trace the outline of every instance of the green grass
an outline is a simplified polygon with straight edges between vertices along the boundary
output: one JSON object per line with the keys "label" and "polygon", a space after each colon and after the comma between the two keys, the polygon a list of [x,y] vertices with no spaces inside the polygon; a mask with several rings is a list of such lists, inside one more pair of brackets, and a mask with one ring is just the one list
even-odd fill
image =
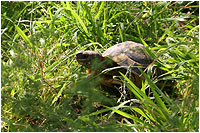
{"label": "green grass", "polygon": [[[1,121],[1,131],[5,132],[48,131],[129,131],[166,131],[176,131],[199,132],[199,23],[199,18],[198,14],[199,6],[199,2],[192,1],[178,2],[139,2],[129,1],[123,2],[119,1],[113,2],[102,1],[54,2],[1,2]],[[141,88],[136,87],[127,77],[123,75],[118,78],[123,81],[130,94],[135,96],[133,99],[126,99],[108,93],[102,92],[102,88],[97,85],[96,78],[86,76],[85,68],[79,64],[75,59],[75,54],[81,50],[91,50],[102,52],[112,45],[128,40],[141,43],[148,47],[148,52],[151,57],[158,60],[153,65],[165,70],[171,75],[162,80],[174,79],[177,83],[171,94],[167,94],[155,85],[156,80],[150,78],[151,69],[147,74],[143,73],[146,79]],[[144,90],[147,86],[151,91],[152,95],[147,94]]]}

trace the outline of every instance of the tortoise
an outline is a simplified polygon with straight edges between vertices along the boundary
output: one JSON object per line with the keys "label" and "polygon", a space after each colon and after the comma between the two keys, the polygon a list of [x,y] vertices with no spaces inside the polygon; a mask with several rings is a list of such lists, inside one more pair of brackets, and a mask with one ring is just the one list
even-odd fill
{"label": "tortoise", "polygon": [[[147,53],[145,49],[145,46],[139,43],[134,42],[130,41],[126,41],[115,45],[107,49],[103,54],[93,51],[85,50],[87,51],[79,51],[76,55],[76,59],[78,63],[86,67],[87,69],[87,74],[90,75],[96,75],[109,68],[117,67],[119,69],[114,69],[105,73],[103,73],[100,79],[100,83],[105,86],[110,87],[112,87],[123,82],[116,80],[114,80],[112,76],[116,76],[120,75],[119,72],[126,73],[128,69],[131,71],[131,79],[136,86],[140,87],[142,86],[142,82],[144,78],[139,70],[138,67],[144,70],[153,62],[153,58],[150,57]],[[159,73],[161,73],[160,70]]]}

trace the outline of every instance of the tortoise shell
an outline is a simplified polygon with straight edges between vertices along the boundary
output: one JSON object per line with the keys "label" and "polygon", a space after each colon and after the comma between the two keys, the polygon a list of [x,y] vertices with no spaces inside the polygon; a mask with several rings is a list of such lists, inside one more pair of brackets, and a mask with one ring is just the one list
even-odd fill
{"label": "tortoise shell", "polygon": [[138,68],[136,67],[140,67],[142,69],[146,68],[153,60],[150,56],[146,53],[144,45],[134,42],[128,41],[126,42],[120,43],[113,46],[107,49],[101,56],[109,58],[116,63],[121,66],[136,66],[131,68],[132,72],[136,74],[141,74]]}

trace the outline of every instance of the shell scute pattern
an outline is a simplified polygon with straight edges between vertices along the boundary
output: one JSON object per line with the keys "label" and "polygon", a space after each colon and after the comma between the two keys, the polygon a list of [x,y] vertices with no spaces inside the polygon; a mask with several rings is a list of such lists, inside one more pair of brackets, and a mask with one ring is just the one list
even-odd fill
{"label": "shell scute pattern", "polygon": [[118,56],[113,55],[115,56],[110,56],[110,57],[114,62],[119,63],[123,61],[129,57],[127,55],[123,53],[119,53]]}
{"label": "shell scute pattern", "polygon": [[92,51],[81,51],[76,54],[76,57],[80,64],[84,65],[85,66],[89,69],[92,69],[92,61],[97,60],[97,58],[100,62],[98,63],[102,65],[93,71],[101,71],[107,68],[112,67],[118,66],[127,67],[131,66],[131,71],[136,74],[141,74],[138,68],[138,67],[144,70],[153,60],[146,52],[145,50],[145,46],[141,44],[135,42],[129,41],[125,41],[127,42],[120,43],[113,46],[109,48],[102,54]]}
{"label": "shell scute pattern", "polygon": [[122,66],[146,66],[146,65],[151,63],[152,61],[151,57],[148,56],[144,49],[146,48],[141,44],[129,41],[126,42],[120,43],[113,46],[107,49],[103,54],[104,57],[106,57],[110,58],[115,62]]}

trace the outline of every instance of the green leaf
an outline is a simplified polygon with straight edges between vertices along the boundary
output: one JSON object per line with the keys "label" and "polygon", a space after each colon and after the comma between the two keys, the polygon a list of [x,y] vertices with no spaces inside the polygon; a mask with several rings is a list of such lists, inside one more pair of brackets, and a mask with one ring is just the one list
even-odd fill
{"label": "green leaf", "polygon": [[98,19],[100,14],[103,10],[104,5],[104,1],[101,1],[101,4],[99,8],[98,12],[95,17],[95,21],[96,20]]}
{"label": "green leaf", "polygon": [[53,63],[53,64],[46,68],[44,72],[47,72],[52,71],[55,67],[61,63],[60,61],[57,61]]}
{"label": "green leaf", "polygon": [[114,109],[112,109],[113,111],[127,118],[132,119],[132,120],[141,124],[144,124],[144,121],[134,116],[122,111]]}
{"label": "green leaf", "polygon": [[[165,112],[167,112],[164,114],[169,114],[169,112],[167,108],[162,100],[157,93],[158,92],[155,92],[157,91],[160,93],[165,100],[170,106],[170,101],[169,100],[162,92],[151,80],[146,74],[147,73],[145,73],[140,69],[139,68],[140,71],[143,75],[150,85],[150,87],[155,97],[157,103],[160,108]],[[155,91],[155,90],[155,89],[157,90]]]}
{"label": "green leaf", "polygon": [[[155,121],[156,120],[152,117],[148,117],[147,116],[141,109],[137,108],[132,108],[132,109],[144,117],[148,120],[150,121],[153,120],[151,121]],[[151,118],[151,120],[150,119]]]}
{"label": "green leaf", "polygon": [[65,83],[56,96],[53,100],[51,105],[55,103],[61,95],[63,91],[66,87],[66,86],[69,84]]}
{"label": "green leaf", "polygon": [[76,20],[78,24],[79,22],[81,26],[87,35],[89,33],[84,23],[77,13],[72,9],[69,3],[69,1],[66,1],[66,5],[62,0],[61,2],[64,6],[65,4],[65,9],[70,11]]}
{"label": "green leaf", "polygon": [[122,11],[112,16],[108,21],[109,22],[113,21],[111,20],[123,13],[126,13],[126,11]]}
{"label": "green leaf", "polygon": [[29,39],[21,29],[16,25],[15,26],[15,27],[19,35],[23,38],[25,42],[29,44],[32,49],[32,44],[30,40]]}
{"label": "green leaf", "polygon": [[[126,81],[127,80],[129,84],[125,84],[129,86],[129,87],[128,88],[132,91],[135,96],[139,98],[139,101],[140,99],[143,103],[144,101],[145,100],[150,103],[155,105],[147,95],[142,91],[129,79],[122,73],[120,71],[120,73],[123,77],[123,79],[124,77]],[[131,86],[128,85],[130,84]]]}
{"label": "green leaf", "polygon": [[123,30],[122,32],[123,29],[121,27],[120,25],[119,28],[118,27],[120,36],[122,43],[124,41],[123,34]]}

